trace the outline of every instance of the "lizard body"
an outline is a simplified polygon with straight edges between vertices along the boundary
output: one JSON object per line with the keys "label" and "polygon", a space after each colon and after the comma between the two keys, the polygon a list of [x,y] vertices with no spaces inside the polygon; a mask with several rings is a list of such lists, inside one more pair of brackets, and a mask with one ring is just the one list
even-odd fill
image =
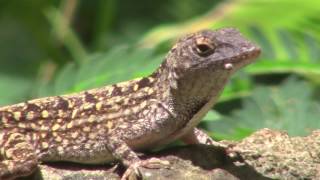
{"label": "lizard body", "polygon": [[0,108],[0,179],[10,179],[31,174],[40,162],[55,161],[69,161],[87,164],[107,163],[118,159],[128,167],[142,160],[134,152],[152,148],[169,143],[180,138],[188,143],[199,143],[214,144],[212,139],[196,127],[200,120],[211,108],[231,75],[240,68],[252,62],[260,53],[260,48],[242,37],[238,31],[232,28],[226,28],[215,31],[205,30],[181,38],[170,51],[159,68],[150,76],[78,93],[66,95],[42,98]]}

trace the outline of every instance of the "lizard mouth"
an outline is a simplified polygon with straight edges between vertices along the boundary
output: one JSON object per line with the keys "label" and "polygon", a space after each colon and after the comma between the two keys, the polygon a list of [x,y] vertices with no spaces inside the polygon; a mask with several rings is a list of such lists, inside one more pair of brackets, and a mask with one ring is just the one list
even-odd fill
{"label": "lizard mouth", "polygon": [[249,48],[243,49],[243,52],[240,53],[236,56],[230,57],[228,61],[223,62],[223,67],[225,70],[229,70],[238,69],[246,65],[251,63],[252,62],[260,55],[261,51],[262,50],[258,47],[256,46],[252,46]]}

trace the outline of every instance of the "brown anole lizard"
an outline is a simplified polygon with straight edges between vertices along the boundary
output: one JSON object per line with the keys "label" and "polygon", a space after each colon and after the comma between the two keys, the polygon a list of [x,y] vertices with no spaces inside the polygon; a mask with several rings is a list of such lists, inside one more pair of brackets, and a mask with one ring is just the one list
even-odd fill
{"label": "brown anole lizard", "polygon": [[214,31],[206,30],[188,35],[180,39],[170,51],[159,68],[150,76],[99,88],[68,95],[42,98],[0,108],[0,179],[10,179],[31,174],[40,162],[59,161],[68,161],[86,164],[99,164],[119,160],[128,168],[127,173],[135,170],[140,166],[147,166],[150,161],[140,159],[136,152],[166,144],[180,139],[189,144],[199,143],[208,144],[216,144],[213,140],[201,130],[196,127],[202,118],[212,107],[231,75],[240,68],[252,62],[260,53],[260,48],[246,39],[236,30],[232,28],[225,28]]}

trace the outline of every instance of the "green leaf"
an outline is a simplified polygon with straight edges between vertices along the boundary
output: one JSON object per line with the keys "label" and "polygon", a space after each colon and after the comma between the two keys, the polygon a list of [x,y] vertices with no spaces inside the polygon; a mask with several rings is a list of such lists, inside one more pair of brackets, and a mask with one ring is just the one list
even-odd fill
{"label": "green leaf", "polygon": [[248,136],[254,132],[252,129],[248,128],[240,127],[236,127],[233,131],[223,132],[224,133],[218,132],[210,132],[209,135],[217,139],[223,139],[236,140],[240,140]]}
{"label": "green leaf", "polygon": [[5,75],[4,74],[0,74],[0,92],[1,96],[0,101],[0,105],[6,105],[21,101],[26,98],[29,94],[28,93],[30,90],[32,86],[32,80],[27,78],[16,76],[18,77]]}
{"label": "green leaf", "polygon": [[70,92],[70,88],[71,89],[73,84],[75,81],[75,74],[77,69],[74,63],[70,63],[66,65],[65,65],[63,69],[58,73],[56,78],[55,81],[53,89],[54,90],[53,94],[59,95],[57,94],[63,93]]}
{"label": "green leaf", "polygon": [[210,123],[207,127],[210,131],[217,132],[220,137],[232,137],[232,139],[239,139],[239,134],[243,134],[243,128],[247,132],[251,132],[263,128],[268,128],[288,131],[287,132],[291,135],[305,135],[320,127],[319,119],[320,115],[320,103],[313,98],[312,87],[307,82],[293,78],[289,78],[280,86],[262,86],[254,89],[252,96],[248,97],[244,100],[242,109],[234,111],[231,116],[227,117],[224,116],[221,120]]}
{"label": "green leaf", "polygon": [[62,94],[74,92],[78,92],[84,90],[104,86],[108,84],[118,83],[119,82],[132,79],[143,76],[147,76],[155,70],[160,63],[164,55],[158,56],[154,56],[152,49],[130,49],[124,46],[118,46],[109,51],[105,53],[95,54],[89,55],[87,59],[81,64],[77,66],[73,64],[70,64],[64,67],[58,74],[55,80],[54,87],[53,86],[54,91],[53,94]]}
{"label": "green leaf", "polygon": [[252,87],[253,87],[252,81],[250,77],[248,74],[243,72],[244,71],[239,71],[232,77],[231,77],[230,81],[226,86],[220,98],[219,97],[219,102],[231,100],[237,98],[245,97],[246,96],[250,95]]}
{"label": "green leaf", "polygon": [[216,121],[221,119],[221,115],[217,112],[212,110],[210,110],[203,119],[202,122],[209,122]]}

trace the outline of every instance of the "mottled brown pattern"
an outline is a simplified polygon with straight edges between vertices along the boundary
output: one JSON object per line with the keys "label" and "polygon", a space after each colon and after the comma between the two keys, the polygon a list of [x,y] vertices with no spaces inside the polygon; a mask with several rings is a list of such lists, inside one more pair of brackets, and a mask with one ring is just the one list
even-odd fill
{"label": "mottled brown pattern", "polygon": [[20,176],[26,176],[36,169],[38,162],[55,161],[69,161],[87,164],[95,164],[111,162],[117,159],[129,168],[127,172],[142,164],[135,151],[147,149],[166,144],[178,139],[182,139],[189,143],[201,143],[217,145],[210,137],[200,130],[195,128],[201,119],[214,104],[217,98],[230,76],[238,69],[252,62],[258,55],[260,51],[258,47],[242,37],[235,29],[228,28],[215,31],[203,31],[181,38],[168,54],[165,60],[157,70],[149,76],[108,86],[73,94],[42,98],[0,108],[0,179],[10,179]]}

